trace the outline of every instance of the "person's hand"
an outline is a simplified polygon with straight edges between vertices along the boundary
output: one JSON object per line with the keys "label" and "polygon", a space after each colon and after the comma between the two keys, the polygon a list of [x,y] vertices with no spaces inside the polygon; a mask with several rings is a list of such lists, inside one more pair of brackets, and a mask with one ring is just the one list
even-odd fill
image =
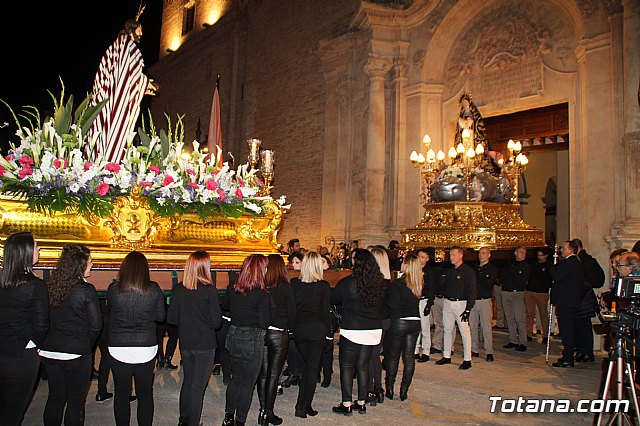
{"label": "person's hand", "polygon": [[147,87],[145,93],[146,95],[150,95],[155,96],[157,91],[159,90],[159,85],[156,83],[155,83],[153,79],[149,79]]}
{"label": "person's hand", "polygon": [[468,310],[466,310],[460,315],[462,323],[463,322],[467,322],[469,321],[470,311]]}

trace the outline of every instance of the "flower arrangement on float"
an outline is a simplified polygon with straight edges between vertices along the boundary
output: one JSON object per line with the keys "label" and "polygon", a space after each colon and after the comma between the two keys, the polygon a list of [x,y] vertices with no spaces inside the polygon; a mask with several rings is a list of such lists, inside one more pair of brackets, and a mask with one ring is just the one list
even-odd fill
{"label": "flower arrangement on float", "polygon": [[[116,197],[129,194],[137,184],[152,210],[164,218],[194,212],[203,218],[218,215],[237,217],[247,214],[262,215],[264,206],[273,197],[265,195],[264,184],[256,175],[257,171],[244,164],[233,171],[226,162],[221,167],[217,167],[221,152],[207,154],[195,140],[191,143],[192,150],[185,149],[183,124],[180,116],[173,129],[168,117],[168,131],[157,131],[151,118],[148,125],[138,129],[139,142],[134,144],[135,134],[129,135],[125,157],[121,163],[108,162],[95,154],[96,141],[89,136],[89,127],[103,105],[89,106],[89,97],[73,112],[73,95],[64,103],[64,86],[59,100],[53,96],[55,111],[53,116],[42,119],[36,107],[27,107],[18,117],[6,102],[18,129],[16,133],[20,144],[11,143],[7,154],[0,157],[0,194],[23,198],[31,211],[48,214],[56,212],[75,213],[84,217],[97,216],[103,218],[108,217],[113,210],[113,202]],[[277,201],[286,209],[284,196]]]}

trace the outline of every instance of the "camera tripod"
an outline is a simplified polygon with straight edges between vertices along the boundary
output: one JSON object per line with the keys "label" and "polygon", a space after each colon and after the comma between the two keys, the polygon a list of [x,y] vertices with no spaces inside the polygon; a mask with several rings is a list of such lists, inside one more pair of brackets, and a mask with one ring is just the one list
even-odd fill
{"label": "camera tripod", "polygon": [[[625,393],[625,385],[628,385],[627,393],[630,388],[631,398],[625,398],[632,401],[636,422],[640,421],[640,411],[628,352],[625,343],[625,330],[622,330],[619,334],[615,335],[613,331],[612,336],[616,337],[616,344],[611,350],[609,356],[609,364],[602,397],[604,407],[607,407],[606,401],[613,399],[623,400]],[[607,426],[613,425],[615,421],[618,426],[625,424],[634,425],[633,418],[627,413],[619,411],[612,413]],[[603,418],[606,413],[604,410],[598,414],[597,426],[601,426]],[[615,385],[615,395],[611,387],[612,378]]]}

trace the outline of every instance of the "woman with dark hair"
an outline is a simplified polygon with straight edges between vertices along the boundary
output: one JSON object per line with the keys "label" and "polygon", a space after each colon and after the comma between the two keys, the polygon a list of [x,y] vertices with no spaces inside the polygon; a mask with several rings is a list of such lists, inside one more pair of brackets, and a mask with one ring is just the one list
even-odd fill
{"label": "woman with dark hair", "polygon": [[[342,402],[332,410],[336,413],[350,415],[354,409],[361,414],[365,414],[369,377],[369,361],[374,347],[380,343],[382,335],[382,324],[381,320],[384,316],[384,300],[387,294],[387,285],[375,258],[367,249],[355,249],[353,253],[353,274],[340,280],[331,293],[331,304],[342,305],[343,317],[341,330],[339,359],[342,396]],[[353,377],[357,371],[358,399],[352,402]]]}
{"label": "woman with dark hair", "polygon": [[[287,388],[298,385],[302,374],[302,364],[303,362],[299,353],[296,347],[295,340],[291,339],[288,346],[288,352],[286,357],[287,367],[282,374],[289,376],[282,382],[282,387]],[[288,257],[289,266],[295,271],[300,271],[304,255],[298,251],[290,254]]]}
{"label": "woman with dark hair", "polygon": [[125,257],[120,267],[117,280],[112,283],[107,292],[107,307],[110,311],[109,352],[112,358],[112,369],[115,393],[114,404],[114,413],[117,426],[128,425],[130,421],[131,378],[135,379],[135,388],[138,399],[137,420],[139,425],[152,425],[154,409],[153,392],[154,364],[158,348],[156,334],[156,322],[165,320],[164,296],[158,284],[150,280],[149,266],[146,258],[141,252],[133,251]]}
{"label": "woman with dark hair", "polygon": [[407,399],[408,391],[415,369],[415,361],[414,350],[421,328],[419,305],[424,283],[424,275],[419,258],[413,254],[409,254],[404,259],[401,269],[404,274],[401,278],[393,281],[390,286],[390,290],[385,302],[390,311],[391,321],[389,330],[385,336],[386,395],[389,399],[393,399],[395,382],[399,365],[400,355],[402,355],[404,368],[400,390],[400,399],[403,401]]}
{"label": "woman with dark hair", "polygon": [[265,275],[267,267],[267,257],[259,254],[254,254],[249,256],[244,260],[240,274],[236,282],[229,285],[224,299],[224,308],[231,313],[231,323],[226,339],[225,345],[230,354],[232,375],[226,393],[225,415],[223,425],[244,425],[250,407],[253,394],[253,389],[256,384],[262,364],[266,330],[271,323],[270,306],[270,298],[265,286]]}
{"label": "woman with dark hair", "polygon": [[64,418],[65,425],[84,425],[84,407],[92,369],[92,348],[102,328],[103,323],[96,288],[85,280],[91,275],[92,261],[89,249],[82,245],[70,244],[65,245],[57,265],[46,282],[49,293],[50,321],[49,332],[39,353],[44,360],[48,379],[49,391],[43,417],[45,425],[61,425]]}
{"label": "woman with dark hair", "polygon": [[257,386],[260,408],[258,423],[265,426],[269,424],[278,425],[284,421],[274,413],[274,407],[278,383],[288,350],[289,340],[289,332],[295,323],[295,301],[292,288],[289,282],[287,269],[281,255],[271,254],[268,258],[267,271],[265,277],[265,284],[271,298],[271,325],[267,328],[262,365]]}
{"label": "woman with dark hair", "polygon": [[288,261],[291,268],[295,271],[299,271],[301,267],[302,261],[304,257],[304,255],[298,251],[299,252],[294,252],[288,255]]}
{"label": "woman with dark hair", "polygon": [[39,260],[39,248],[31,233],[23,232],[10,235],[5,241],[2,266],[0,276],[0,425],[19,425],[29,402],[39,370],[40,359],[35,348],[42,344],[46,336],[49,325],[49,310],[47,289],[43,282],[33,274],[33,267]]}
{"label": "woman with dark hair", "polygon": [[330,298],[330,286],[323,278],[323,274],[321,256],[315,252],[308,252],[303,260],[299,277],[292,280],[292,285],[296,302],[296,323],[294,329],[294,336],[297,348],[302,360],[302,376],[299,383],[299,390],[295,413],[296,417],[305,418],[309,415],[314,416],[318,414],[311,406],[316,387],[321,358],[326,338],[331,337]]}
{"label": "woman with dark hair", "polygon": [[206,251],[199,250],[190,255],[185,265],[183,281],[173,288],[166,322],[177,325],[180,341],[180,352],[183,365],[184,376],[180,396],[180,410],[179,425],[199,425],[202,410],[204,393],[214,362],[216,346],[216,329],[221,326],[222,320],[217,289],[212,284],[210,256]]}

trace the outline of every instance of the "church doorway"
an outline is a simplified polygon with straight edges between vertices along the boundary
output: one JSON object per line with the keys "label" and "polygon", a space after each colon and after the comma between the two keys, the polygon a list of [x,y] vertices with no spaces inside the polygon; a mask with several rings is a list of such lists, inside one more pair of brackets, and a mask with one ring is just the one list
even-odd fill
{"label": "church doorway", "polygon": [[522,150],[529,158],[529,164],[519,183],[519,199],[521,206],[521,216],[526,223],[544,230],[545,240],[548,245],[569,239],[569,134],[568,103],[562,103],[545,107],[485,118],[489,148],[508,156],[507,142],[511,139],[522,142]]}

